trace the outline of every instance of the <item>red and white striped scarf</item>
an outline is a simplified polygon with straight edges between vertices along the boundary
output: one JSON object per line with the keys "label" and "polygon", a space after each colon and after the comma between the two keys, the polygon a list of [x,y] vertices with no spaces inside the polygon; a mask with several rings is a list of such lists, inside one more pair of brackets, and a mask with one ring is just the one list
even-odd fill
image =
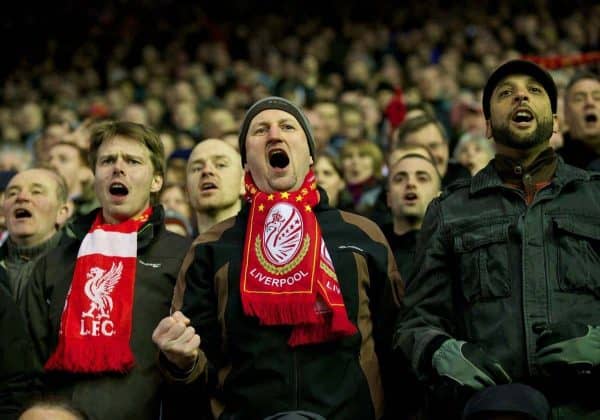
{"label": "red and white striped scarf", "polygon": [[118,224],[103,224],[102,211],[99,211],[90,229],[80,245],[72,281],[66,300],[62,315],[57,348],[45,365],[46,370],[55,370],[84,373],[121,372],[128,372],[134,366],[134,357],[129,344],[132,327],[132,316],[137,254],[137,236],[139,228],[147,221],[152,213],[152,208],[148,208],[144,213],[137,217]]}

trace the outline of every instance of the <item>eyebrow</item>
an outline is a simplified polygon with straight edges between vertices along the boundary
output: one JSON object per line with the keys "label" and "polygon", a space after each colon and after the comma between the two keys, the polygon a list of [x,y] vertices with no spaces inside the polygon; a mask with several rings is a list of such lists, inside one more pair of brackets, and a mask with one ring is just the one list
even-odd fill
{"label": "eyebrow", "polygon": [[14,185],[10,186],[6,191],[17,190],[30,187],[31,188],[36,188],[47,189],[47,186],[44,185],[36,182],[29,185],[30,186]]}
{"label": "eyebrow", "polygon": [[[496,86],[495,90],[496,90],[504,86],[508,86],[511,87],[515,86],[515,83],[504,80]],[[536,79],[532,77],[527,77],[526,82],[528,84],[532,83],[532,82],[540,86],[544,86],[541,82]]]}
{"label": "eyebrow", "polygon": [[223,155],[211,155],[207,157],[200,157],[190,161],[189,162],[190,165],[207,161],[208,160],[214,160],[225,159],[230,160],[229,156],[225,155],[221,154]]}
{"label": "eyebrow", "polygon": [[[280,119],[276,122],[279,124],[286,122],[296,122],[296,119],[292,117],[285,117]],[[263,120],[259,120],[252,124],[251,127],[258,125],[269,125],[267,121]]]}
{"label": "eyebrow", "polygon": [[110,157],[114,158],[120,155],[124,158],[133,158],[143,160],[145,160],[145,156],[141,154],[139,155],[130,153],[114,152],[113,153],[109,153],[103,154],[98,156],[98,159]]}

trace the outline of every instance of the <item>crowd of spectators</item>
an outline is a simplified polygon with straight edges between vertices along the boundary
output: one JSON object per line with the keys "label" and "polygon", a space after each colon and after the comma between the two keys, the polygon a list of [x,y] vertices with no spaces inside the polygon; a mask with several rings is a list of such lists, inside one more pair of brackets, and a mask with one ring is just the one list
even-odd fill
{"label": "crowd of spectators", "polygon": [[[560,130],[554,133],[549,144],[574,160],[587,146],[570,147],[572,140],[588,139],[585,121],[589,113],[596,124],[600,111],[587,112],[568,102],[587,94],[589,84],[596,84],[600,61],[580,58],[600,51],[600,5],[590,2],[534,1],[526,5],[510,1],[445,3],[438,1],[401,3],[373,1],[368,4],[334,1],[313,10],[303,4],[266,1],[254,6],[238,0],[219,5],[193,5],[169,0],[136,2],[114,1],[85,9],[72,2],[41,6],[34,11],[19,10],[0,19],[6,35],[0,87],[0,193],[15,173],[33,183],[50,168],[62,176],[59,210],[73,219],[99,206],[93,187],[94,175],[87,161],[92,130],[103,120],[129,121],[149,126],[159,133],[167,158],[160,200],[166,209],[165,224],[182,236],[193,237],[240,209],[238,156],[231,146],[239,151],[238,134],[248,108],[262,98],[278,95],[301,107],[311,125],[314,144],[314,172],[332,207],[359,213],[381,225],[397,259],[411,264],[399,264],[406,285],[412,276],[415,242],[429,201],[458,179],[475,175],[494,157],[495,149],[482,106],[483,89],[490,74],[504,61],[522,57],[538,60],[561,57],[550,70],[558,89],[557,113]],[[194,186],[213,191],[227,181],[231,200],[214,207]],[[49,224],[49,236],[56,235],[58,241],[65,216]],[[581,168],[600,164],[595,148]],[[231,177],[219,160],[226,154],[231,157]],[[202,183],[197,179],[214,170],[224,174]],[[0,245],[7,240],[4,221],[0,220]],[[42,251],[55,247],[52,242],[34,244]],[[13,281],[9,290],[16,296],[18,288]],[[583,79],[572,78],[585,69]]]}

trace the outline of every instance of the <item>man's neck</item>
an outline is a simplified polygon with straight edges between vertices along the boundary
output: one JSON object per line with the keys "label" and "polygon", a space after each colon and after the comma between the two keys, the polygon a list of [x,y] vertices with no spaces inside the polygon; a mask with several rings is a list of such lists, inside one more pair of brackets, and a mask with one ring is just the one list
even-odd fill
{"label": "man's neck", "polygon": [[15,237],[9,236],[9,240],[18,248],[31,248],[39,246],[45,243],[53,237],[57,232],[57,230],[53,230],[46,235],[42,238],[24,237]]}
{"label": "man's neck", "polygon": [[412,217],[394,217],[393,223],[394,233],[399,236],[403,235],[408,232],[414,230],[420,229],[422,224],[422,218]]}
{"label": "man's neck", "polygon": [[206,231],[216,224],[222,221],[234,216],[238,213],[241,208],[241,202],[239,199],[235,204],[229,207],[212,212],[196,212],[196,216],[198,233],[200,234]]}
{"label": "man's neck", "polygon": [[497,143],[496,148],[497,153],[504,155],[519,162],[524,167],[528,167],[536,159],[539,154],[548,148],[548,142],[544,142],[544,143],[532,148],[523,150],[513,148]]}
{"label": "man's neck", "polygon": [[593,150],[597,155],[600,155],[600,133],[598,136],[593,136],[580,141],[583,143]]}

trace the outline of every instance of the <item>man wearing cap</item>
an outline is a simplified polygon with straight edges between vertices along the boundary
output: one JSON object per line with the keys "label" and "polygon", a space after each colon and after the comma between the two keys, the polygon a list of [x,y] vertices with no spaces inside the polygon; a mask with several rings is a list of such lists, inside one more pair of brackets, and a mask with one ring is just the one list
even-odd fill
{"label": "man wearing cap", "polygon": [[558,129],[556,115],[556,88],[549,74],[533,63],[514,59],[502,65],[491,75],[484,90],[483,105],[488,134],[496,142],[497,154],[493,160],[470,180],[455,184],[429,205],[417,246],[414,275],[405,300],[406,307],[397,326],[395,344],[410,360],[419,377],[433,386],[437,407],[458,416],[466,398],[478,389],[510,382],[526,382],[543,392],[553,407],[554,418],[578,419],[600,414],[596,388],[600,358],[600,223],[600,176],[565,164],[549,146],[549,137]]}
{"label": "man wearing cap", "polygon": [[402,290],[394,259],[381,231],[368,219],[328,207],[325,193],[317,187],[312,170],[314,147],[310,126],[301,110],[284,98],[270,97],[257,102],[247,111],[240,133],[240,150],[245,170],[246,204],[237,216],[224,221],[198,237],[184,262],[175,293],[173,315],[162,320],[154,332],[153,339],[160,349],[165,376],[177,382],[205,384],[215,418],[263,418],[292,410],[314,413],[305,418],[350,419],[377,419],[383,416],[384,404],[381,375]]}

